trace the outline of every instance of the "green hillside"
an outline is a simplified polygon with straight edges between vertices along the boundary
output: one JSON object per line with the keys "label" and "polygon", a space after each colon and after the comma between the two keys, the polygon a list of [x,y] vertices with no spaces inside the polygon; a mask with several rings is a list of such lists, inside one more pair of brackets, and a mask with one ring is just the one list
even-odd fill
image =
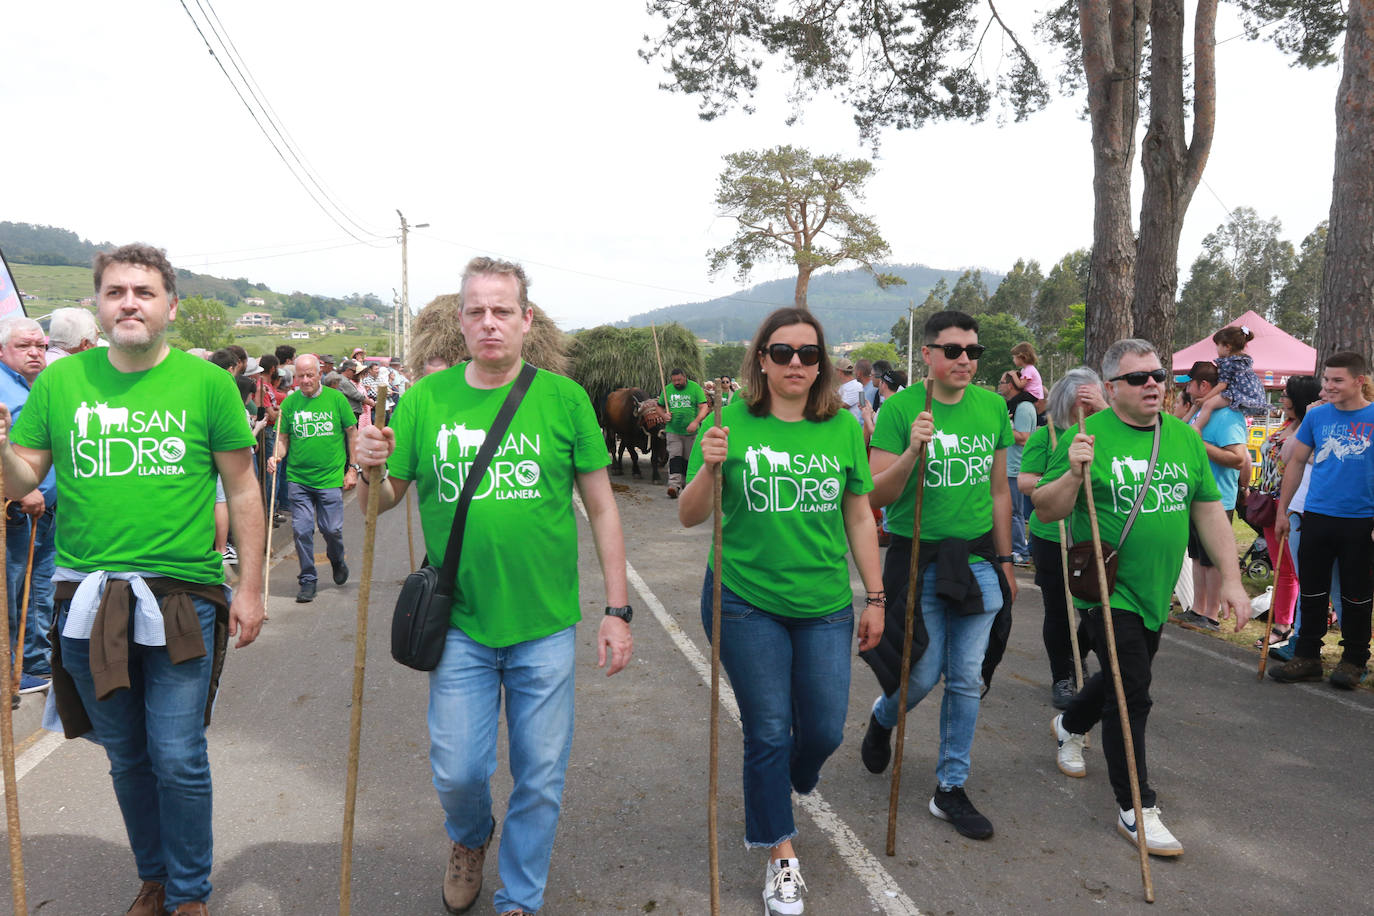
{"label": "green hillside", "polygon": [[[919,306],[942,278],[952,289],[963,270],[941,270],[919,265],[890,265],[880,268],[906,279],[906,285],[879,289],[870,274],[861,269],[823,273],[812,276],[808,293],[808,306],[825,327],[827,339],[835,342],[868,339],[886,340],[892,325],[905,314],[910,302]],[[765,282],[733,295],[702,302],[674,305],[635,315],[616,326],[635,327],[676,322],[690,329],[695,335],[715,342],[748,341],[762,320],[772,309],[793,304],[795,279],[789,278]],[[989,289],[995,289],[1003,275],[987,271],[982,276]]]}

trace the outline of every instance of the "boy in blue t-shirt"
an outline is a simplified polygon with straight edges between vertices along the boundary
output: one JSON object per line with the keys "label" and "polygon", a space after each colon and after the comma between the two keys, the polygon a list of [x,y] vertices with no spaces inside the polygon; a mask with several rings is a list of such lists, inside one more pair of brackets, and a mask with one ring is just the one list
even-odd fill
{"label": "boy in blue t-shirt", "polygon": [[1275,529],[1280,540],[1288,533],[1288,505],[1300,482],[1308,458],[1312,455],[1312,469],[1298,552],[1299,581],[1305,584],[1301,596],[1302,622],[1293,659],[1269,672],[1272,678],[1286,682],[1322,679],[1320,650],[1327,628],[1328,592],[1333,562],[1339,564],[1342,596],[1342,658],[1329,679],[1334,686],[1352,690],[1364,678],[1370,653],[1372,595],[1374,591],[1374,446],[1374,407],[1362,392],[1369,370],[1364,356],[1344,350],[1334,354],[1324,362],[1323,393],[1327,403],[1309,409],[1300,426],[1283,477]]}

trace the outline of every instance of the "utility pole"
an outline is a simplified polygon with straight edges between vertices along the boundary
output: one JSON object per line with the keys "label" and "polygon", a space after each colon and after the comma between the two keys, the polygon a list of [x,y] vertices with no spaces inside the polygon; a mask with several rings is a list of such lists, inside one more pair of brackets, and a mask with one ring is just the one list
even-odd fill
{"label": "utility pole", "polygon": [[401,323],[401,357],[403,363],[408,364],[411,327],[411,315],[408,296],[408,265],[407,261],[408,243],[408,231],[412,228],[418,229],[429,227],[428,223],[417,224],[412,227],[408,225],[406,219],[398,208],[397,212],[401,226],[402,268],[401,303],[402,310]]}
{"label": "utility pole", "polygon": [[908,320],[908,383],[914,383],[914,300],[909,299]]}

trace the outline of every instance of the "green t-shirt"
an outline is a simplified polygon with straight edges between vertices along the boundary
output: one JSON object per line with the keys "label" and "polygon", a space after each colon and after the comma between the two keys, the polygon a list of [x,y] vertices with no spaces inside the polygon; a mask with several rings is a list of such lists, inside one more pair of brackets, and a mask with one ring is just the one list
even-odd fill
{"label": "green t-shirt", "polygon": [[[1051,455],[1049,432],[1049,425],[1035,429],[1023,448],[1020,472],[1044,475]],[[1058,544],[1060,539],[1058,522],[1043,522],[1033,510],[1028,521],[1028,527],[1031,533],[1043,539]],[[1055,427],[1056,442],[1064,437],[1065,431]]]}
{"label": "green t-shirt", "polygon": [[[1167,618],[1172,590],[1178,578],[1187,540],[1191,504],[1196,501],[1219,501],[1220,495],[1211,473],[1203,443],[1196,431],[1165,413],[1155,471],[1144,500],[1119,557],[1116,585],[1110,596],[1113,610],[1129,610],[1140,615],[1149,629],[1159,630]],[[1086,433],[1095,436],[1094,458],[1091,470],[1094,502],[1105,551],[1117,544],[1148,467],[1154,432],[1128,425],[1108,408],[1086,419]],[[1087,504],[1080,489],[1068,532],[1071,542],[1090,540],[1091,532]],[[1065,435],[1050,460],[1041,485],[1063,476],[1068,470],[1067,450],[1073,436]],[[1091,607],[1090,603],[1074,599],[1079,608]]]}
{"label": "green t-shirt", "polygon": [[[996,452],[1010,447],[1013,437],[1005,400],[995,393],[969,385],[959,403],[952,405],[931,401],[936,435],[928,448],[922,518],[921,541],[928,542],[954,537],[970,541],[992,529],[993,509],[991,472]],[[899,456],[910,444],[910,429],[925,405],[925,382],[902,389],[882,402],[870,445]],[[913,470],[898,498],[886,508],[889,531],[911,538],[914,527],[915,474]]]}
{"label": "green t-shirt", "polygon": [[299,389],[290,393],[281,404],[281,431],[288,441],[286,476],[287,481],[318,489],[342,488],[347,460],[346,429],[356,425],[356,418],[346,397],[338,390],[323,385],[315,398],[308,397]]}
{"label": "green t-shirt", "polygon": [[666,405],[670,413],[670,419],[665,427],[666,432],[681,435],[689,435],[687,427],[695,420],[699,406],[707,401],[704,391],[696,382],[688,380],[680,391],[670,384],[661,395],[657,402]]}
{"label": "green t-shirt", "polygon": [[[818,617],[852,605],[853,597],[846,558],[848,544],[842,509],[843,492],[868,493],[873,487],[859,424],[844,409],[825,422],[787,422],[772,416],[754,417],[742,398],[722,409],[722,424],[729,429],[729,446],[722,477],[723,583],[755,607],[788,617]],[[696,437],[687,472],[689,482],[702,467],[701,446],[704,436]],[[715,423],[709,414],[702,424],[701,433]],[[708,565],[713,565],[713,550],[708,551]]]}
{"label": "green t-shirt", "polygon": [[17,445],[51,452],[62,510],[57,514],[57,565],[81,571],[143,571],[203,584],[223,583],[222,557],[214,550],[215,453],[251,447],[254,441],[232,376],[217,366],[173,348],[160,364],[143,372],[122,373],[109,364],[106,348],[95,348],[55,362],[39,375],[11,438]]}
{"label": "green t-shirt", "polygon": [[[534,378],[469,505],[450,623],[484,646],[502,647],[548,636],[580,620],[577,535],[571,493],[576,474],[606,467],[610,460],[587,393],[570,379],[542,370]],[[392,476],[415,481],[429,564],[442,567],[456,507],[466,474],[513,383],[497,389],[475,389],[465,379],[466,362],[418,380],[398,403],[392,418],[397,446],[387,465]]]}

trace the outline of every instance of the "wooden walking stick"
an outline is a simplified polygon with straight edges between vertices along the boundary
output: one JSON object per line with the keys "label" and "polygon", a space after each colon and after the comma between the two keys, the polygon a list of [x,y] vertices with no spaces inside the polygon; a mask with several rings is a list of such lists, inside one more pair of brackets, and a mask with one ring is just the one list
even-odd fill
{"label": "wooden walking stick", "polygon": [[[17,914],[27,913],[26,895],[15,763],[15,746],[11,703],[14,696],[14,688],[9,678],[0,678],[0,765],[3,769],[10,864],[10,879],[13,912]],[[9,615],[7,611],[0,612],[0,644],[9,647]],[[0,608],[8,608],[8,592],[7,577],[0,577]],[[0,544],[5,542],[6,512],[0,512]],[[3,466],[0,462],[0,494],[4,491]]]}
{"label": "wooden walking stick", "polygon": [[[1134,754],[1134,745],[1120,671],[1110,603],[1110,596],[1099,528],[1092,487],[1091,466],[1085,469],[1083,489],[1089,516],[1095,562],[1111,671],[1120,721],[1134,812],[1136,843],[1139,853],[1145,900],[1153,904],[1154,896],[1148,856],[1148,843],[1145,832],[1138,774]],[[1085,434],[1084,412],[1080,405],[1078,431]]]}
{"label": "wooden walking stick", "polygon": [[[1068,537],[1065,522],[1060,519],[1058,526],[1060,545],[1061,575],[1065,596],[1067,610],[1069,631],[1076,679],[1076,692],[1082,690],[1084,681],[1083,664],[1077,631],[1077,614],[1069,584],[1068,551]],[[1046,423],[1052,451],[1057,451],[1057,437],[1053,421]]]}
{"label": "wooden walking stick", "polygon": [[30,538],[22,597],[20,608],[17,638],[17,647],[14,660],[12,678],[15,692],[20,689],[23,666],[23,659],[27,619],[30,602],[37,529],[37,519],[29,516]]}
{"label": "wooden walking stick", "polygon": [[[267,531],[264,564],[264,578],[263,595],[265,601],[270,593],[269,589],[271,565],[273,526],[275,511],[276,494],[278,490],[278,476],[280,472],[280,461],[278,457],[276,470],[271,473],[270,493],[268,502],[269,508],[266,527]],[[276,457],[277,446],[280,441],[280,428],[282,417],[280,411],[274,429],[274,445],[272,457]],[[264,480],[269,475],[264,474]]]}
{"label": "wooden walking stick", "polygon": [[[896,823],[904,745],[906,711],[914,633],[914,617],[918,598],[917,589],[924,484],[928,447],[924,444],[920,447],[915,471],[916,477],[913,530],[900,676],[898,720],[896,726],[896,746],[890,791],[886,844],[886,855],[895,857]],[[932,411],[933,391],[932,379],[928,376],[925,381],[925,399],[924,412],[928,413]]]}
{"label": "wooden walking stick", "polygon": [[[1257,679],[1262,681],[1265,675],[1276,608],[1273,605],[1271,594],[1271,603],[1268,614],[1258,664]],[[1276,581],[1285,554],[1286,548],[1287,532],[1279,540],[1278,551],[1278,561],[1274,564],[1275,576]],[[1296,638],[1296,632],[1292,632],[1289,638]]]}
{"label": "wooden walking stick", "polygon": [[[340,916],[347,916],[351,911],[351,865],[362,718],[362,705],[368,620],[368,606],[373,565],[382,468],[373,466],[369,471],[369,491],[366,509],[362,569],[359,581],[350,726],[350,737],[342,843],[342,863],[340,885]],[[384,410],[375,416],[376,427],[384,429],[387,417]],[[379,403],[387,397],[387,385],[378,384]]]}
{"label": "wooden walking stick", "polygon": [[[710,717],[708,827],[711,915],[720,916],[720,893],[718,839],[718,811],[720,655],[722,606],[723,548],[722,504],[723,470],[722,466],[717,469],[713,483],[713,559],[714,567],[712,601],[712,664]],[[717,428],[721,427],[721,406],[717,397],[714,409],[714,421]]]}

